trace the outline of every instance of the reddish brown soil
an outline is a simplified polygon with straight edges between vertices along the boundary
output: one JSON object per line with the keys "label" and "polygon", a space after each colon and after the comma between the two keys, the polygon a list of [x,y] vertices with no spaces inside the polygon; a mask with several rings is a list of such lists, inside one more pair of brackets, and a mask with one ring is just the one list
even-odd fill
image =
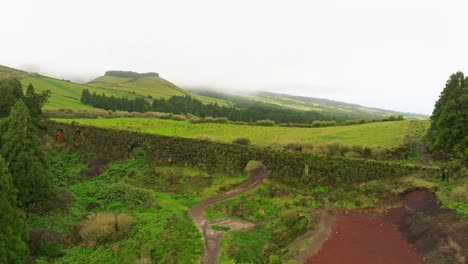
{"label": "reddish brown soil", "polygon": [[318,253],[307,261],[308,264],[387,264],[402,263],[409,264],[424,263],[411,246],[389,223],[380,218],[372,218],[362,213],[347,211],[340,211],[337,216],[336,226]]}
{"label": "reddish brown soil", "polygon": [[427,263],[432,263],[436,264],[441,263],[460,264],[467,263],[468,257],[468,219],[459,217],[449,210],[441,208],[436,195],[424,189],[416,189],[403,194],[394,201],[390,209],[387,210],[385,216],[416,249],[417,254],[425,258]]}

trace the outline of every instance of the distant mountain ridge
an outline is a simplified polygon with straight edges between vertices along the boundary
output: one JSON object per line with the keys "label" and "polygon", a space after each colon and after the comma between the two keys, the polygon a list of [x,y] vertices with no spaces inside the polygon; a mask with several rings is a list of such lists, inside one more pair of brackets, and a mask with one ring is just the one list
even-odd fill
{"label": "distant mountain ridge", "polygon": [[135,72],[131,71],[122,71],[113,70],[105,72],[105,76],[110,76],[128,78],[149,77],[159,77],[159,73],[154,72],[140,73]]}
{"label": "distant mountain ridge", "polygon": [[327,99],[291,95],[287,94],[262,91],[247,93],[242,95],[216,91],[212,89],[194,88],[186,88],[186,90],[196,94],[215,98],[231,102],[235,105],[255,104],[255,103],[272,105],[283,108],[287,108],[304,111],[315,111],[334,114],[337,116],[347,115],[351,118],[356,119],[364,118],[365,119],[378,119],[387,117],[391,115],[397,116],[401,115],[408,119],[416,120],[423,119],[428,119],[427,115],[412,113],[408,113],[390,110],[369,107]]}

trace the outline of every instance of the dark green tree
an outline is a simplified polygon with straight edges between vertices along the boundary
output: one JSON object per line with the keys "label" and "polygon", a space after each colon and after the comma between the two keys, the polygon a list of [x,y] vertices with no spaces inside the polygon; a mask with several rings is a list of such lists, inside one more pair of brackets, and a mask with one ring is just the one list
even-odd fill
{"label": "dark green tree", "polygon": [[50,187],[48,173],[48,167],[41,147],[37,129],[32,122],[28,109],[23,101],[19,100],[12,108],[8,120],[8,129],[2,136],[2,146],[1,153],[5,159],[9,164],[9,170],[12,175],[15,188],[19,190],[18,199],[24,204],[26,204],[43,199],[50,193]]}
{"label": "dark green tree", "polygon": [[6,117],[10,114],[10,110],[17,100],[23,98],[23,93],[21,84],[18,80],[14,79],[5,79],[0,81],[0,118]]}
{"label": "dark green tree", "polygon": [[14,189],[11,176],[7,169],[7,165],[3,158],[0,155],[0,228],[0,263],[25,263],[28,253],[28,248],[26,243],[28,236],[28,230],[25,218],[24,213],[17,208],[16,190]]}
{"label": "dark green tree", "polygon": [[425,138],[428,146],[431,151],[439,151],[448,153],[457,158],[467,159],[468,155],[468,83],[461,71],[451,75],[436,104],[431,119],[431,124]]}
{"label": "dark green tree", "polygon": [[37,125],[43,117],[41,108],[47,101],[50,95],[49,89],[41,93],[35,93],[34,87],[30,83],[27,88],[26,95],[23,95],[22,85],[18,80],[14,79],[6,79],[4,80],[0,80],[0,118],[7,117],[10,113],[11,108],[18,100],[23,99],[30,112],[30,114],[34,124]]}
{"label": "dark green tree", "polygon": [[26,91],[26,94],[23,99],[30,112],[30,115],[32,120],[35,125],[38,125],[39,121],[43,118],[42,108],[43,106],[47,101],[50,96],[50,91],[48,90],[38,94],[36,93],[32,84],[29,84]]}

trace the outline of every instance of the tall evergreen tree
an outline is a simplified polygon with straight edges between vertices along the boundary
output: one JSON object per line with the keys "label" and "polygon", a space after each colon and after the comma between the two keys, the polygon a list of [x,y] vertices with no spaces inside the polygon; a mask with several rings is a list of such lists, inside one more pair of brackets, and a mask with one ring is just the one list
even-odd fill
{"label": "tall evergreen tree", "polygon": [[451,75],[436,104],[431,119],[432,123],[426,135],[426,140],[430,150],[437,151],[442,151],[450,153],[456,157],[464,159],[468,158],[468,82],[461,71]]}
{"label": "tall evergreen tree", "polygon": [[25,263],[28,253],[28,248],[26,243],[28,236],[28,232],[24,214],[17,208],[16,191],[13,186],[11,176],[7,169],[7,165],[3,158],[0,155],[0,263]]}
{"label": "tall evergreen tree", "polygon": [[43,118],[42,107],[47,101],[50,95],[50,91],[48,90],[45,91],[39,94],[35,93],[35,90],[32,84],[29,84],[26,91],[26,94],[23,99],[30,112],[30,115],[32,120],[35,125],[38,125],[39,121]]}
{"label": "tall evergreen tree", "polygon": [[19,100],[12,108],[8,120],[8,128],[2,137],[2,147],[1,152],[6,161],[9,163],[9,170],[12,175],[15,188],[19,190],[18,199],[24,204],[44,199],[50,192],[50,187],[48,175],[48,166],[41,148],[37,128],[33,125],[28,109],[23,101]]}
{"label": "tall evergreen tree", "polygon": [[14,79],[6,79],[4,80],[0,80],[0,118],[7,117],[10,113],[11,108],[15,103],[19,99],[23,98],[23,93],[21,84],[18,80]]}

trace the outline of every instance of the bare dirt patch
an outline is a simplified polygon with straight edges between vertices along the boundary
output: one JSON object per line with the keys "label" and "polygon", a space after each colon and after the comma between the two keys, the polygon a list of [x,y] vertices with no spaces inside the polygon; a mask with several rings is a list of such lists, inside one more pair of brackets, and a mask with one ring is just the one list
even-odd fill
{"label": "bare dirt patch", "polygon": [[308,264],[317,263],[321,264],[328,263],[335,263],[346,264],[348,263],[373,264],[377,263],[382,264],[405,263],[410,264],[415,263],[424,263],[411,246],[389,223],[380,218],[372,218],[366,214],[355,211],[343,210],[338,212],[337,216],[336,225],[318,253],[310,258],[307,262]]}
{"label": "bare dirt patch", "polygon": [[392,203],[392,207],[387,210],[385,216],[415,248],[418,254],[425,258],[427,263],[457,263],[462,264],[467,262],[468,258],[468,219],[459,217],[449,210],[440,207],[440,204],[435,194],[423,189],[416,189],[403,194]]}

